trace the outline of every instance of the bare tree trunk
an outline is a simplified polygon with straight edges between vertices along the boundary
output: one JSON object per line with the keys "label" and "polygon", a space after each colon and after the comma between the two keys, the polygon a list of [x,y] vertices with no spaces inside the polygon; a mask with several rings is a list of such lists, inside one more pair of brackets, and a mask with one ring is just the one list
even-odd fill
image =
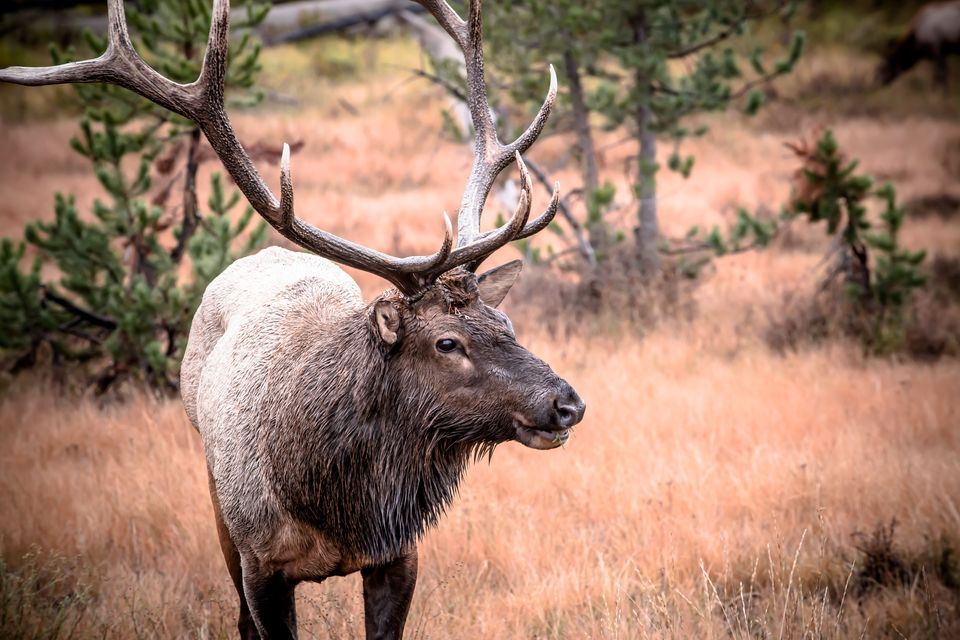
{"label": "bare tree trunk", "polygon": [[185,252],[189,241],[197,229],[199,218],[199,213],[196,190],[196,178],[199,164],[198,157],[201,131],[195,127],[191,132],[187,153],[183,192],[182,208],[183,214],[180,232],[177,242],[171,253],[171,259],[175,262],[179,263]]}
{"label": "bare tree trunk", "polygon": [[[595,148],[589,123],[589,114],[585,101],[578,59],[572,51],[566,50],[564,54],[564,69],[568,82],[574,120],[574,127],[580,152],[581,172],[583,180],[584,200],[589,208],[592,193],[597,189],[599,182]],[[603,249],[610,243],[608,230],[602,219],[592,219],[588,217],[586,225],[590,243],[594,249]]]}
{"label": "bare tree trunk", "polygon": [[642,104],[637,110],[636,125],[638,130],[639,148],[638,177],[640,203],[639,210],[639,223],[635,230],[637,257],[642,270],[649,274],[657,273],[660,268],[659,240],[660,236],[656,195],[656,138],[649,126],[651,115],[649,107]]}
{"label": "bare tree trunk", "polygon": [[[633,89],[638,103],[635,115],[636,134],[639,142],[638,173],[638,193],[640,200],[638,225],[635,229],[635,243],[638,262],[642,271],[648,275],[653,275],[659,272],[661,264],[658,244],[660,237],[656,196],[657,192],[656,183],[656,137],[650,126],[653,115],[649,105],[649,80],[641,71],[637,70]],[[638,48],[643,46],[646,39],[646,17],[642,11],[631,20],[635,44]]]}
{"label": "bare tree trunk", "polygon": [[581,167],[585,191],[592,191],[598,187],[598,172],[596,160],[596,154],[589,124],[587,108],[580,73],[579,62],[572,51],[566,50],[564,54],[564,63],[565,71],[569,84],[569,90],[572,104],[575,130],[581,154]]}

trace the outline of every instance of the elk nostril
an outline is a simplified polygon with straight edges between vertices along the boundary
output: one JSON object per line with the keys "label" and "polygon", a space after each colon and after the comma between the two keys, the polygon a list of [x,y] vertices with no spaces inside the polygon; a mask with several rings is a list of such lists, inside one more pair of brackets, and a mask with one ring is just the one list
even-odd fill
{"label": "elk nostril", "polygon": [[579,421],[577,413],[576,407],[560,400],[561,399],[555,399],[554,404],[555,416],[557,425],[564,428],[572,426]]}
{"label": "elk nostril", "polygon": [[554,397],[552,402],[553,408],[553,416],[554,422],[558,427],[566,429],[578,424],[583,418],[585,410],[585,404],[573,388],[564,382],[560,393]]}

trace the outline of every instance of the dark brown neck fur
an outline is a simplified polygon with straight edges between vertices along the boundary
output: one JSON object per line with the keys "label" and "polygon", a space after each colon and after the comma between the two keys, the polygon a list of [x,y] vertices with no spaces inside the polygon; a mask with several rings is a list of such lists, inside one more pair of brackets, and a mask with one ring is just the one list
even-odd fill
{"label": "dark brown neck fur", "polygon": [[487,454],[495,445],[476,437],[481,425],[457,424],[457,416],[444,415],[400,367],[393,367],[390,353],[384,349],[368,317],[368,309],[361,309],[332,328],[327,326],[323,339],[304,341],[305,349],[289,367],[277,373],[277,388],[299,388],[302,392],[276,402],[289,402],[263,418],[264,435],[275,440],[269,449],[283,452],[283,458],[271,460],[272,481],[285,507],[297,519],[319,528],[347,553],[360,554],[375,561],[388,561],[414,542],[437,521],[454,496],[471,454]]}

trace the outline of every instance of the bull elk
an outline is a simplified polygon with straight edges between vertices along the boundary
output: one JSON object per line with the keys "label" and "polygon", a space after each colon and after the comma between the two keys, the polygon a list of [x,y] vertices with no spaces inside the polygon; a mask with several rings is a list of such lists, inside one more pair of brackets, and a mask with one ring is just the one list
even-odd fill
{"label": "bull elk", "polygon": [[908,34],[892,46],[878,72],[878,78],[882,85],[889,85],[898,77],[924,59],[930,60],[934,63],[936,80],[945,87],[948,79],[948,56],[960,54],[960,0],[952,0],[947,2],[929,3],[922,6],[913,17]]}
{"label": "bull elk", "polygon": [[[11,67],[0,71],[0,80],[27,85],[102,82],[119,85],[195,122],[253,208],[284,236],[315,255],[272,248],[234,263],[208,287],[193,322],[181,374],[183,404],[203,443],[221,548],[240,599],[239,632],[243,638],[296,638],[295,585],[361,571],[367,638],[401,637],[417,577],[417,542],[448,506],[469,461],[512,439],[539,450],[560,446],[583,415],[586,406],[571,386],[517,342],[510,320],[497,308],[520,273],[519,260],[477,275],[477,267],[498,247],[541,231],[557,212],[559,184],[545,213],[531,220],[531,183],[521,157],[541,132],[557,94],[554,70],[546,100],[525,132],[509,144],[499,142],[484,87],[480,0],[472,0],[466,22],[443,0],[419,0],[464,52],[469,103],[476,136],[474,162],[459,209],[456,247],[449,218],[444,214],[445,236],[433,255],[396,258],[356,244],[315,227],[295,215],[288,148],[282,154],[279,200],[274,196],[239,143],[225,111],[223,92],[228,50],[229,0],[214,1],[209,41],[198,81],[183,86],[160,75],[135,52],[128,34],[122,0],[108,0],[109,46],[98,58],[46,68]],[[522,181],[519,202],[510,220],[492,232],[479,231],[483,204],[497,175],[516,159]],[[357,284],[330,260],[375,274],[394,286],[365,305]]]}

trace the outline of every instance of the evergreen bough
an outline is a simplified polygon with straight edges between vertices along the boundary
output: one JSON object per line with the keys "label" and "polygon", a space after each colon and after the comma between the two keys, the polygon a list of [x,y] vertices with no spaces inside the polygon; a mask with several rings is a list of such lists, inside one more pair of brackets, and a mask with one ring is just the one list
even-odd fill
{"label": "evergreen bough", "polygon": [[[904,339],[907,306],[913,292],[925,285],[927,279],[920,268],[927,254],[924,250],[911,251],[900,244],[899,235],[905,215],[905,209],[897,204],[895,188],[888,183],[875,188],[873,177],[857,174],[859,161],[845,159],[831,130],[825,130],[812,149],[802,146],[793,148],[804,161],[792,198],[788,214],[805,217],[811,222],[825,221],[827,233],[838,238],[837,258],[824,284],[841,277],[845,290],[865,321],[860,325],[865,346],[873,353],[886,353],[900,348]],[[879,200],[883,207],[879,214],[880,226],[870,222],[866,204],[870,199]]]}
{"label": "evergreen bough", "polygon": [[[54,221],[29,223],[22,240],[0,239],[0,364],[14,372],[42,363],[79,365],[86,379],[102,392],[123,379],[137,379],[158,390],[176,390],[179,367],[191,320],[207,284],[237,258],[263,244],[268,230],[264,222],[252,226],[253,210],[248,207],[234,223],[232,213],[241,200],[237,192],[226,193],[219,174],[214,174],[207,208],[202,212],[196,197],[196,174],[201,161],[201,133],[193,124],[129,92],[111,85],[74,85],[84,109],[79,135],[71,140],[73,150],[88,159],[106,198],[94,200],[90,217],[78,214],[73,195],[56,194]],[[139,34],[138,49],[159,72],[179,82],[191,82],[198,76],[210,23],[210,7],[206,0],[142,0],[138,9],[128,8],[128,18]],[[240,102],[254,105],[262,96],[252,89],[259,66],[259,46],[250,39],[251,28],[263,21],[269,7],[249,4],[245,16],[236,22],[226,82],[229,89],[241,89]],[[105,40],[87,33],[86,41],[93,51],[105,50]],[[53,50],[54,63],[66,62],[69,56]],[[179,203],[169,203],[174,189],[183,193]],[[154,168],[165,183],[155,190]]]}

